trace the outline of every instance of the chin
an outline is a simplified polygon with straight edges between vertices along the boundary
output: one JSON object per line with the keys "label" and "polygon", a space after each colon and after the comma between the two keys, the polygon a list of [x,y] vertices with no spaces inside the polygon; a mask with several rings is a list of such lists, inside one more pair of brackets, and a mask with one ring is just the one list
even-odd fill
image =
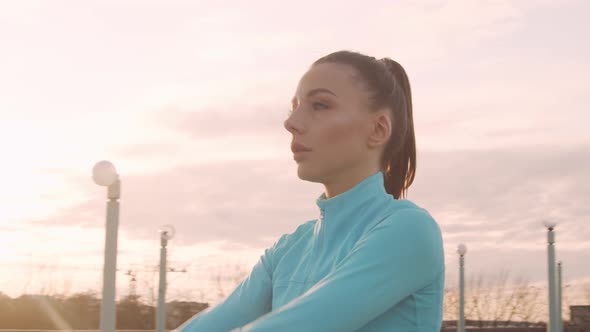
{"label": "chin", "polygon": [[307,165],[303,162],[298,164],[297,173],[298,177],[302,180],[312,182],[318,183],[322,183],[323,178],[322,174],[318,169],[314,169],[309,166],[311,165]]}

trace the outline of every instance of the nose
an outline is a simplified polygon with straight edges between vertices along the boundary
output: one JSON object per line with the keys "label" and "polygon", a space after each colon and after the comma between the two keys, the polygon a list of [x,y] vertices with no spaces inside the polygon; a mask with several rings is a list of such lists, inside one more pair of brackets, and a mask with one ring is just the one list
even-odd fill
{"label": "nose", "polygon": [[288,131],[293,134],[297,133],[301,133],[302,129],[300,122],[302,122],[300,120],[296,119],[296,116],[294,116],[296,112],[291,112],[287,119],[284,122],[284,128]]}

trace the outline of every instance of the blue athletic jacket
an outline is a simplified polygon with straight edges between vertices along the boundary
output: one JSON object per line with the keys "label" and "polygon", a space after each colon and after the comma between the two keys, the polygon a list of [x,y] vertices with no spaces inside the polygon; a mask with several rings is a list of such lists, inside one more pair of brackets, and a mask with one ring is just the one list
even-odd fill
{"label": "blue athletic jacket", "polygon": [[427,211],[408,200],[396,200],[384,190],[384,173],[380,171],[369,176],[349,190],[327,200],[324,192],[315,200],[320,212],[319,218],[302,223],[292,232],[281,236],[273,245],[266,249],[249,274],[221,303],[200,312],[176,329],[177,332],[350,332],[355,331],[390,332],[438,332],[441,328],[445,268],[442,236],[438,224]]}

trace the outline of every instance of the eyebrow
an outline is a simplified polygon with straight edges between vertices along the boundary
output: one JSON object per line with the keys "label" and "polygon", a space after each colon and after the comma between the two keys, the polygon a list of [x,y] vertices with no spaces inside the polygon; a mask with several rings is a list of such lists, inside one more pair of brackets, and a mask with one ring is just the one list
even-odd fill
{"label": "eyebrow", "polygon": [[[308,91],[307,96],[308,98],[320,93],[326,93],[331,94],[335,96],[337,96],[335,93],[328,89],[324,88],[318,88]],[[292,102],[295,102],[296,98],[296,96],[294,96],[293,95]]]}
{"label": "eyebrow", "polygon": [[319,93],[328,93],[333,95],[336,96],[336,94],[330,90],[325,88],[317,88],[311,90],[307,93],[307,97],[310,97]]}

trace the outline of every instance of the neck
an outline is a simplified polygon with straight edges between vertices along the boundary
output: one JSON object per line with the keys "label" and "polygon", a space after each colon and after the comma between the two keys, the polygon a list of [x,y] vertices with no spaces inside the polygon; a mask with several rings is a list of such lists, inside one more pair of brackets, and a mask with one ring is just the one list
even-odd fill
{"label": "neck", "polygon": [[369,168],[365,167],[360,169],[347,170],[347,171],[334,174],[328,179],[324,182],[326,199],[336,196],[342,193],[347,191],[353,187],[364,179],[371,175],[376,173],[380,169],[377,167]]}

